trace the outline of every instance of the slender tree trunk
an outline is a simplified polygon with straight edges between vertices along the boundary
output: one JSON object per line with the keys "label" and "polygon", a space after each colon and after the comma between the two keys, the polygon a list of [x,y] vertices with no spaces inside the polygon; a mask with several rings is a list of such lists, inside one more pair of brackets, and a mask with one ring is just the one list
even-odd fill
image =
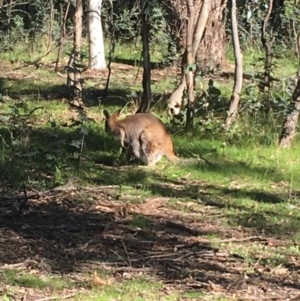
{"label": "slender tree trunk", "polygon": [[143,89],[143,94],[140,106],[136,113],[148,113],[150,109],[151,97],[151,66],[150,62],[149,39],[149,25],[148,20],[150,7],[147,0],[140,0],[141,2],[142,25],[142,32],[143,54],[143,79],[142,83]]}
{"label": "slender tree trunk", "polygon": [[81,49],[82,27],[82,17],[83,13],[82,0],[76,0],[76,8],[74,18],[74,31],[73,50],[70,56],[68,67],[68,76],[67,83],[72,89],[72,94],[73,100],[76,100],[80,104],[82,101],[82,94],[81,71]]}
{"label": "slender tree trunk", "polygon": [[271,82],[271,76],[272,56],[272,46],[274,39],[274,37],[272,41],[271,39],[266,37],[266,35],[267,25],[273,10],[273,0],[269,0],[269,5],[268,10],[265,16],[262,24],[261,33],[261,41],[265,50],[265,56],[266,54],[265,63],[265,67],[263,80],[260,86],[260,90],[263,92],[267,90],[268,93],[270,88]]}
{"label": "slender tree trunk", "polygon": [[194,35],[193,50],[193,56],[195,56],[199,47],[200,43],[204,33],[205,27],[207,23],[208,18],[211,8],[211,0],[203,0],[203,4],[202,5],[201,10],[198,17],[197,22],[195,29]]}
{"label": "slender tree trunk", "polygon": [[96,69],[106,69],[105,54],[103,32],[101,18],[101,14],[102,0],[89,0],[88,24],[89,25],[88,29],[89,37],[89,68]]}
{"label": "slender tree trunk", "polygon": [[195,97],[194,94],[194,66],[193,41],[193,34],[195,14],[195,10],[193,0],[187,0],[188,9],[189,15],[188,19],[187,42],[186,46],[187,64],[186,76],[185,76],[187,88],[188,102],[187,116],[186,123],[186,130],[188,131],[193,129],[194,106]]}
{"label": "slender tree trunk", "polygon": [[225,121],[225,127],[228,129],[235,119],[237,115],[240,98],[240,94],[242,87],[243,75],[242,56],[240,46],[238,31],[238,26],[236,14],[236,0],[231,0],[231,19],[232,31],[233,41],[235,60],[235,79],[233,91],[231,98],[230,103],[229,109],[227,117]]}
{"label": "slender tree trunk", "polygon": [[[279,141],[279,146],[283,148],[285,148],[290,147],[294,137],[296,133],[296,131],[298,120],[300,109],[300,55],[298,55],[299,64],[297,77],[296,80],[296,85],[291,101],[290,106],[286,115],[285,119],[283,123],[283,127],[281,133]],[[297,45],[299,45],[296,47],[300,48],[300,33],[298,33]]]}
{"label": "slender tree trunk", "polygon": [[47,50],[48,52],[50,48],[52,43],[53,28],[54,18],[54,5],[53,0],[48,1],[50,2],[50,21],[48,35],[48,41]]}
{"label": "slender tree trunk", "polygon": [[[182,58],[181,69],[182,67],[181,74],[182,77],[179,85],[169,98],[168,103],[168,115],[170,116],[174,115],[174,116],[179,114],[182,108],[183,100],[183,94],[186,87],[186,79],[185,72],[184,68],[187,62],[187,55],[186,50]],[[192,54],[194,59],[200,44],[201,40],[203,36],[208,17],[211,6],[211,0],[203,0],[203,2],[197,21],[194,32],[193,41]]]}
{"label": "slender tree trunk", "polygon": [[62,3],[60,3],[60,18],[61,26],[60,39],[60,43],[58,49],[57,57],[55,67],[55,72],[58,72],[58,67],[61,55],[63,51],[66,37],[66,20],[68,15],[69,9],[71,2],[71,0],[69,0],[67,4],[66,10],[64,14],[64,12]]}
{"label": "slender tree trunk", "polygon": [[107,65],[108,73],[106,81],[105,89],[103,92],[103,98],[106,98],[108,94],[109,87],[111,75],[112,67],[111,69],[111,64],[113,59],[113,55],[115,50],[116,41],[115,40],[115,35],[116,29],[114,25],[114,12],[113,1],[111,1],[110,4],[111,6],[109,19],[108,17],[107,22],[107,26],[111,27],[112,29],[110,32],[110,39],[108,55],[108,63]]}
{"label": "slender tree trunk", "polygon": [[[10,0],[9,3],[7,10],[7,26],[8,24],[7,28],[8,28],[7,32],[10,37],[11,37],[11,26],[12,12],[13,4],[13,0]],[[0,9],[3,5],[3,1],[1,1],[0,5]]]}

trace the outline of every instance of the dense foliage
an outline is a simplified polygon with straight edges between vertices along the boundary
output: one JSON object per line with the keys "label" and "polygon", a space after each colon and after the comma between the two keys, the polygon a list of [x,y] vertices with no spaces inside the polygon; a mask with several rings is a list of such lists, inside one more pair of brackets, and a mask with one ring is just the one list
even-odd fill
{"label": "dense foliage", "polygon": [[[51,0],[47,1],[35,0],[25,3],[21,0],[13,1],[13,2],[6,0],[0,2],[0,47],[1,51],[8,51],[12,49],[16,41],[23,40],[29,43],[37,42],[42,36],[46,36],[54,41],[58,41],[60,32],[61,17],[65,12],[68,5],[69,1],[65,0]],[[133,42],[139,38],[141,28],[140,17],[140,7],[137,1],[126,1],[114,2],[104,1],[103,6],[103,25],[106,30],[106,36],[109,37],[113,29],[115,33],[115,38],[119,41]],[[290,48],[294,43],[297,33],[296,31],[299,26],[299,17],[300,9],[291,1],[276,0],[274,3],[274,9],[271,15],[270,24],[272,34],[276,39],[276,43],[282,47]],[[178,35],[176,38],[176,32],[179,28],[174,28],[175,24],[176,13],[169,8],[168,1],[151,1],[151,5],[152,9],[149,13],[151,22],[151,39],[154,44],[162,41],[169,43],[169,50],[176,49],[175,43],[178,43]],[[239,1],[239,14],[240,33],[243,43],[248,44],[260,44],[260,34],[261,22],[269,5],[264,0],[257,1],[249,0],[247,1]],[[75,7],[75,3],[71,0],[67,18],[67,30],[70,35],[73,28],[72,19]],[[84,23],[86,26],[86,18],[87,6],[85,2],[84,13]],[[227,27],[228,34],[230,31],[230,23]],[[175,53],[170,52],[170,57]]]}

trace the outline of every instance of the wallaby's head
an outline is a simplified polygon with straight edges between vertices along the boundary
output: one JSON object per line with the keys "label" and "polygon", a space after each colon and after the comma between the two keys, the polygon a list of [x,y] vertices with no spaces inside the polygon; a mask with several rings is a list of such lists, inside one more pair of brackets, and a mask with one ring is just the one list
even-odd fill
{"label": "wallaby's head", "polygon": [[118,120],[119,114],[120,116],[121,109],[118,110],[112,114],[111,114],[106,110],[103,111],[103,113],[105,117],[105,132],[107,133],[112,131],[114,126],[115,126]]}

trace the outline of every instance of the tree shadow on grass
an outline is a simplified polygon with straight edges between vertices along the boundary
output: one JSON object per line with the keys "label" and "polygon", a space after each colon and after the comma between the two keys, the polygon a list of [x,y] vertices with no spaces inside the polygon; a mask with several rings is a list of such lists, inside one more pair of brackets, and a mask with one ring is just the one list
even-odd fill
{"label": "tree shadow on grass", "polygon": [[[9,96],[12,100],[22,100],[30,98],[48,101],[52,101],[54,100],[59,101],[70,100],[72,94],[71,88],[64,84],[58,84],[60,85],[44,82],[36,83],[36,80],[24,79],[20,79],[0,78],[0,94]],[[108,93],[105,99],[103,98],[104,94],[104,90],[98,89],[92,87],[83,89],[85,105],[88,107],[102,104],[107,107],[113,106],[118,106],[123,107],[128,101],[128,95],[130,95],[130,89],[109,89]]]}
{"label": "tree shadow on grass", "polygon": [[[68,101],[71,99],[72,91],[66,84],[56,84],[44,82],[35,82],[37,80],[9,78],[0,78],[0,94],[8,96],[13,100],[20,101],[30,99],[35,99],[47,101]],[[91,87],[85,88],[83,90],[83,95],[84,105],[87,107],[93,107],[101,105],[108,109],[117,107],[122,108],[126,106],[130,102],[135,101],[137,105],[141,97],[142,92],[140,91],[132,93],[132,91],[129,86],[124,85],[124,88],[109,88],[107,92],[103,89]],[[169,96],[158,93],[153,93],[152,96],[151,109],[154,105],[157,108],[159,101],[161,104],[161,99]],[[164,107],[166,102],[165,100],[160,106]]]}
{"label": "tree shadow on grass", "polygon": [[[287,201],[287,195],[281,195],[274,193],[262,191],[255,189],[248,190],[244,188],[238,189],[232,189],[199,181],[192,183],[181,181],[174,181],[156,174],[154,175],[155,183],[146,184],[144,189],[148,189],[154,194],[166,197],[170,197],[185,199],[192,199],[206,206],[211,206],[222,209],[226,209],[228,213],[226,213],[229,223],[253,229],[259,233],[277,237],[288,237],[292,238],[300,236],[300,221],[298,215],[291,215],[288,210],[282,211],[282,207],[275,207],[279,206]],[[244,203],[240,200],[246,198],[257,203],[249,206],[249,203]],[[268,209],[260,208],[264,204],[271,204],[275,206]],[[238,200],[233,202],[234,198]]]}
{"label": "tree shadow on grass", "polygon": [[[272,204],[276,205],[284,202],[287,196],[255,189],[219,187],[208,183],[190,183],[182,180],[174,181],[162,176],[154,170],[134,165],[124,166],[120,160],[120,148],[118,140],[104,133],[103,129],[92,129],[86,137],[84,148],[80,162],[80,168],[77,153],[79,149],[72,147],[72,141],[82,138],[81,134],[75,131],[60,129],[32,129],[25,147],[15,145],[6,149],[6,153],[2,153],[2,158],[8,158],[0,163],[0,181],[11,187],[20,187],[24,184],[40,189],[44,189],[59,185],[72,177],[79,177],[96,185],[126,185],[134,187],[138,184],[142,185],[144,190],[148,191],[152,194],[169,197],[195,199],[208,199],[217,195],[225,200],[213,202],[214,206],[221,207],[228,207],[245,212],[245,218],[239,219],[240,223],[247,223],[247,212],[251,215],[252,210],[243,205],[226,203],[226,198],[239,199],[247,198],[258,203]],[[226,176],[234,174],[239,175],[241,170],[240,162],[226,162],[219,158],[213,166],[203,163],[182,168],[193,169],[201,169]],[[251,181],[251,177],[264,176],[271,180],[278,180],[278,174],[266,173],[266,168],[254,166],[247,166],[244,172]],[[270,225],[270,232],[273,228],[273,233],[280,233],[280,227]],[[11,134],[2,128],[0,133],[4,139]],[[198,152],[204,154],[208,149],[204,147]],[[296,217],[289,217],[294,220],[291,224],[296,224]],[[214,192],[205,196],[205,190]],[[263,223],[259,223],[260,231],[263,227]],[[263,214],[276,214],[276,212],[268,213]],[[282,215],[278,212],[278,218]]]}
{"label": "tree shadow on grass", "polygon": [[[46,178],[52,177],[57,176],[62,170],[70,170],[74,173],[78,171],[79,162],[78,157],[78,146],[82,138],[82,134],[75,128],[59,126],[55,128],[33,129],[29,127],[25,136],[17,129],[16,133],[12,133],[17,139],[14,143],[13,147],[8,146],[13,143],[10,141],[11,133],[5,128],[0,129],[0,134],[7,143],[6,153],[2,155],[10,159],[1,166],[7,170],[2,172],[2,177],[16,179],[21,183],[29,179],[41,179],[41,173],[44,173]],[[114,171],[107,171],[107,166],[122,166],[125,161],[120,160],[120,145],[118,140],[110,135],[104,133],[103,127],[95,123],[89,130],[89,134],[85,137],[83,151],[80,161],[80,171],[87,174],[92,168],[95,172],[94,182],[99,178],[99,184],[102,180],[101,177],[104,177],[104,181],[110,182],[115,179],[110,176]],[[213,162],[213,166],[204,163],[193,165],[181,166],[187,170],[187,172],[201,169],[204,172],[212,172],[225,177],[243,174],[250,179],[260,177],[266,178],[272,181],[279,181],[284,180],[284,176],[269,168],[252,165],[245,166],[244,162],[230,161],[226,161],[221,157],[215,155],[210,155],[211,150],[205,146],[199,146],[198,150],[193,150],[196,155],[200,154]],[[283,201],[281,196],[271,196],[262,191],[255,191],[251,190],[251,197],[259,201],[270,202],[274,203]],[[236,196],[241,196],[246,193],[239,189],[227,189],[223,188],[222,194],[233,194]],[[182,158],[186,157],[190,149],[185,149],[181,147],[177,153]],[[116,175],[115,178],[119,183],[125,179]],[[105,173],[109,173],[109,177],[106,177]],[[67,171],[66,175],[71,175]]]}
{"label": "tree shadow on grass", "polygon": [[202,156],[213,164],[205,164],[205,163],[196,165],[195,168],[198,168],[205,172],[207,171],[221,175],[225,177],[236,177],[236,181],[242,177],[247,177],[268,180],[275,182],[286,181],[291,180],[280,171],[274,167],[251,164],[249,164],[246,162],[235,160],[230,160],[215,153],[212,154],[212,150],[204,146],[199,148],[192,151],[187,147],[187,149],[180,148],[177,152],[180,157],[182,153],[182,157],[188,158],[187,153],[191,154],[190,157],[194,158],[192,157]]}

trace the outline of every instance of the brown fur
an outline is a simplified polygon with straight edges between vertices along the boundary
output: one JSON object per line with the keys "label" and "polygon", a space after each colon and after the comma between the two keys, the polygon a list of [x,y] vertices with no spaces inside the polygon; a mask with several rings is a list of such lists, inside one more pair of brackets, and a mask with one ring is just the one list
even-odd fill
{"label": "brown fur", "polygon": [[175,155],[171,137],[162,121],[155,117],[154,115],[142,113],[128,116],[122,120],[118,120],[121,109],[110,115],[108,111],[104,110],[105,122],[105,131],[118,137],[122,146],[125,147],[125,144],[132,148],[133,154],[144,162],[147,166],[154,166],[164,155],[170,161],[176,162],[181,160]]}

